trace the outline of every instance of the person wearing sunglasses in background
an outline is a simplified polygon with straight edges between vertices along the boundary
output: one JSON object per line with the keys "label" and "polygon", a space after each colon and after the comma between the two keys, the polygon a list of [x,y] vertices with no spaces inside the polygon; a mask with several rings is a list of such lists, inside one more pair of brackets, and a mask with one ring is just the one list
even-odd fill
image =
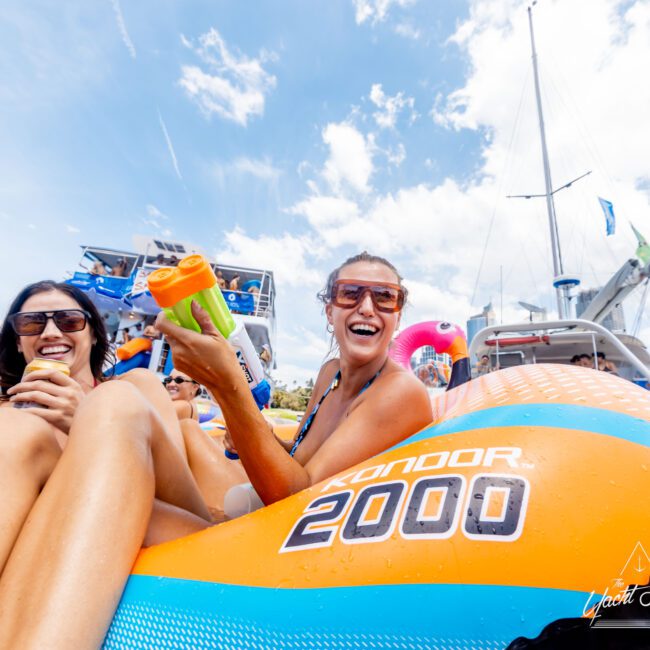
{"label": "person wearing sunglasses in background", "polygon": [[194,400],[201,393],[201,386],[193,379],[173,368],[169,376],[165,377],[162,382],[168,393],[173,403],[178,419],[181,420],[187,419],[199,421],[198,408]]}
{"label": "person wearing sunglasses in background", "polygon": [[248,477],[263,503],[267,505],[295,493],[381,452],[419,430],[433,420],[430,401],[426,390],[416,377],[388,357],[388,349],[400,320],[407,293],[395,267],[386,260],[364,252],[349,259],[331,273],[325,288],[320,294],[332,339],[331,349],[338,356],[326,362],[320,370],[300,429],[293,441],[284,442],[276,438],[255,404],[233,350],[212,324],[206,313],[197,304],[191,307],[203,333],[185,330],[173,324],[161,313],[155,326],[165,334],[172,348],[175,366],[204,385],[220,404],[227,427],[225,442],[212,440],[203,432],[196,431],[192,441],[185,438],[190,463],[205,500],[213,513],[223,507],[223,485],[219,482],[211,489],[210,478],[220,474],[215,468],[231,462],[224,458],[222,445],[238,454]]}

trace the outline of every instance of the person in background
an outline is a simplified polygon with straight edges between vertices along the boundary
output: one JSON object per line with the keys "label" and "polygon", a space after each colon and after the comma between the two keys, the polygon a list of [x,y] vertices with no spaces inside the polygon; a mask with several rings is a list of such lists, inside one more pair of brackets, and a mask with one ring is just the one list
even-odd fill
{"label": "person in background", "polygon": [[270,368],[272,360],[272,356],[269,344],[262,344],[262,350],[259,355],[260,359],[267,370]]}
{"label": "person in background", "polygon": [[579,356],[579,361],[578,365],[584,367],[593,369],[594,368],[594,364],[593,359],[590,355],[584,353],[580,355]]}
{"label": "person in background", "polygon": [[169,265],[172,266],[177,266],[179,260],[176,255],[171,255],[169,262]]}
{"label": "person in background", "polygon": [[160,266],[164,266],[165,264],[165,259],[163,254],[159,253],[155,259],[153,263]]}
{"label": "person in background", "polygon": [[[116,343],[119,346],[123,345],[129,342],[132,338],[129,328],[126,327],[118,331],[118,335]],[[121,337],[119,336],[121,332]]]}
{"label": "person in background", "polygon": [[172,400],[177,416],[179,420],[189,419],[199,421],[198,408],[194,400],[198,397],[201,391],[201,386],[193,379],[180,371],[173,369],[169,376],[165,377],[162,382]]}
{"label": "person in background", "polygon": [[127,277],[127,266],[126,262],[123,258],[119,258],[116,262],[111,271],[111,275],[115,277]]}
{"label": "person in background", "polygon": [[161,338],[161,333],[157,330],[153,324],[148,324],[150,325],[146,325],[143,331],[142,336],[153,340]]}
{"label": "person in background", "polygon": [[229,284],[229,290],[234,291],[239,291],[240,287],[240,276],[239,274],[235,274],[231,280]]}
{"label": "person in background", "polygon": [[100,260],[96,260],[90,270],[89,273],[93,275],[100,275],[104,276],[109,274],[104,264]]}
{"label": "person in background", "polygon": [[572,356],[570,360],[570,364],[576,366],[580,366],[580,355],[577,354]]}
{"label": "person in background", "polygon": [[481,375],[486,374],[490,372],[490,361],[488,355],[482,355],[476,366],[477,375]]}
{"label": "person in background", "polygon": [[598,369],[605,372],[616,374],[618,374],[618,369],[616,365],[612,362],[607,360],[605,353],[601,352],[596,352],[597,363],[598,365]]}
{"label": "person in background", "polygon": [[217,283],[220,289],[223,290],[227,289],[226,281],[223,276],[223,274],[221,270],[217,270],[216,275],[217,279]]}

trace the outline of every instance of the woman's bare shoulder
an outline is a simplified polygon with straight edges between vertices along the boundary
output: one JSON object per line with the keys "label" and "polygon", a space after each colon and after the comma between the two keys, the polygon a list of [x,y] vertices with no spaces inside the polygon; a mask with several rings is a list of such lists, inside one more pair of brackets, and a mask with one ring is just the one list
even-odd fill
{"label": "woman's bare shoulder", "polygon": [[340,363],[339,359],[331,359],[323,364],[320,369],[314,386],[313,392],[317,394],[324,391],[326,387],[330,384],[335,375],[340,368]]}
{"label": "woman's bare shoulder", "polygon": [[185,400],[176,400],[172,402],[177,416],[179,420],[184,419],[191,419],[193,414],[193,409],[191,403]]}
{"label": "woman's bare shoulder", "polygon": [[368,391],[368,401],[372,401],[372,409],[382,417],[389,412],[402,412],[405,418],[404,407],[407,403],[410,415],[419,421],[430,420],[432,416],[430,397],[424,385],[414,375],[389,359],[389,363],[382,373],[381,381],[377,381],[376,390],[372,392]]}

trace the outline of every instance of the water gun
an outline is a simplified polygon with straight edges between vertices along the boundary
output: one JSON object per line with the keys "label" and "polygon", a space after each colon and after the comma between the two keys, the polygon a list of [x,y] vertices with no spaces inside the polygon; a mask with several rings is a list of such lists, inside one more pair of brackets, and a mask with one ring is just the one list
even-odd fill
{"label": "water gun", "polygon": [[[205,258],[197,253],[182,259],[176,267],[166,267],[155,270],[147,276],[148,289],[158,304],[172,322],[186,329],[200,332],[200,328],[191,312],[191,304],[194,299],[209,315],[214,325],[233,347],[257,405],[261,410],[270,399],[270,387],[264,376],[263,367],[243,323],[236,324],[223,297],[213,270]],[[237,457],[227,452],[228,457]]]}

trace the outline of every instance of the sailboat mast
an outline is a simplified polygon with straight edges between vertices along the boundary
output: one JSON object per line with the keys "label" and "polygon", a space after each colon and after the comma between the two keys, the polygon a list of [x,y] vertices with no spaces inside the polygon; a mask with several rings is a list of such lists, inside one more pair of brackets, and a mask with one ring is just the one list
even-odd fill
{"label": "sailboat mast", "polygon": [[528,11],[536,98],[540,132],[545,182],[545,194],[550,231],[553,262],[554,277],[559,319],[568,317],[568,287],[561,283],[563,272],[563,268],[558,229],[553,198],[553,193],[549,160],[547,148],[538,71],[532,17],[532,9],[529,5]]}

